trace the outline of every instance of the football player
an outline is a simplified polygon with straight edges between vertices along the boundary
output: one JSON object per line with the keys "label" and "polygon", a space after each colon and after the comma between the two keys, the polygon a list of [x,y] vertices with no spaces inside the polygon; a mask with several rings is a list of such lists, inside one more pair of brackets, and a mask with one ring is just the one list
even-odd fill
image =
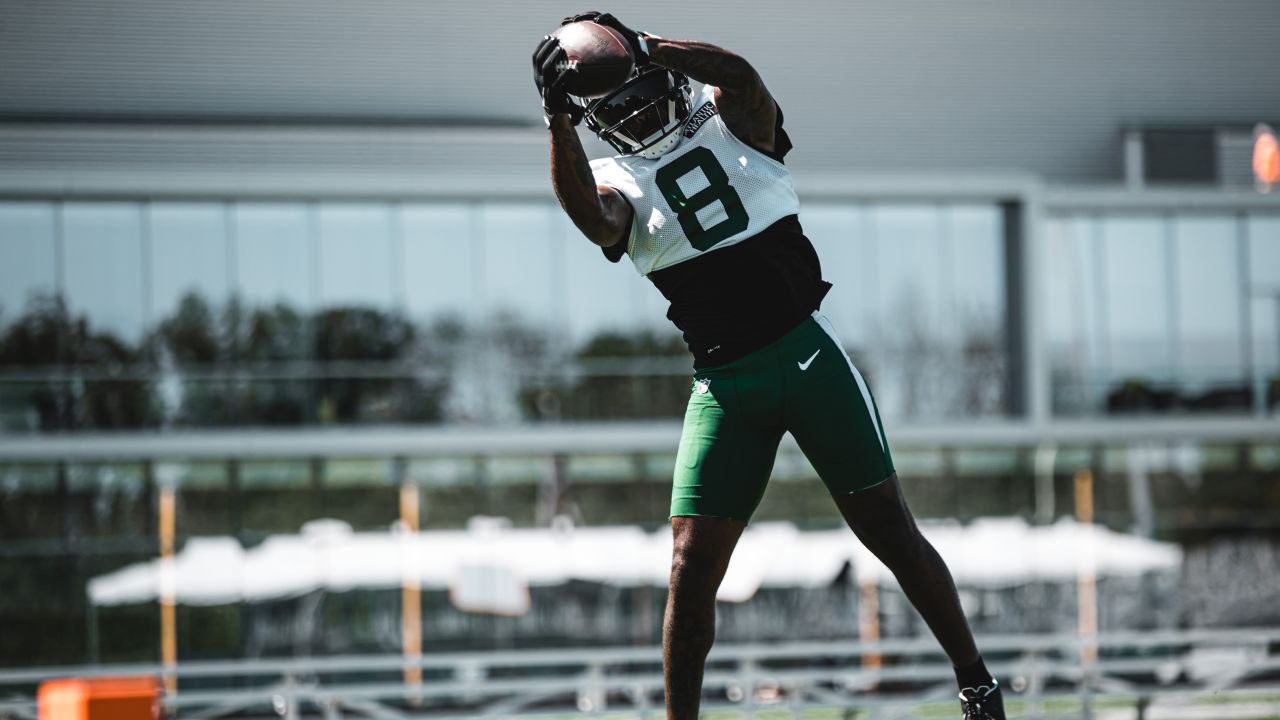
{"label": "football player", "polygon": [[[550,130],[550,171],[555,194],[574,224],[615,263],[625,256],[669,300],[668,318],[681,330],[695,361],[692,387],[676,462],[670,512],[674,550],[663,632],[664,673],[668,718],[697,718],[705,658],[714,640],[714,599],[737,541],[762,497],[783,432],[790,432],[824,482],[852,531],[893,573],[954,664],[966,720],[1005,720],[1000,689],[977,650],[947,566],[918,530],[902,494],[873,396],[818,307],[831,285],[822,279],[818,256],[798,221],[799,204],[784,159],[792,145],[783,126],[783,113],[753,67],[740,56],[705,42],[668,40],[628,28],[611,15],[592,12],[566,18],[565,23],[590,20],[616,30],[628,43],[637,66],[630,80],[606,96],[584,104],[561,87],[574,71],[555,37],[544,38],[533,55],[534,74]],[[584,119],[589,129],[619,154],[589,162],[574,127]],[[689,78],[704,85],[695,97]]]}

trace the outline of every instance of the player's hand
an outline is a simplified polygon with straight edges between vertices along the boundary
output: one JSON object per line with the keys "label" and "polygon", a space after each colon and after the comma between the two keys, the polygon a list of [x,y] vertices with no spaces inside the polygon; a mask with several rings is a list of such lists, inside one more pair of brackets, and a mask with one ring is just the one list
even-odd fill
{"label": "player's hand", "polygon": [[583,114],[583,107],[572,100],[568,93],[561,86],[567,73],[575,72],[568,65],[568,60],[565,52],[556,38],[547,35],[539,44],[532,57],[535,84],[538,90],[547,119],[556,114],[564,113],[569,116],[571,124],[576,126],[581,121]]}
{"label": "player's hand", "polygon": [[582,21],[590,21],[610,28],[618,32],[629,45],[637,69],[651,63],[646,42],[642,37],[643,33],[630,29],[610,13],[603,13],[596,11],[591,11],[567,17],[562,21],[561,25]]}

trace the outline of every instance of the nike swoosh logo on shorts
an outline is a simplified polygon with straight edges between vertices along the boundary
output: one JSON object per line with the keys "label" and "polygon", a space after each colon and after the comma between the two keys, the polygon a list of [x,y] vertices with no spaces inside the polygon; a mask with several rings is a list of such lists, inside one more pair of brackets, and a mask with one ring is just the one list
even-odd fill
{"label": "nike swoosh logo on shorts", "polygon": [[806,371],[810,365],[820,352],[822,349],[818,349],[809,359],[801,363],[801,362],[796,363],[801,371]]}

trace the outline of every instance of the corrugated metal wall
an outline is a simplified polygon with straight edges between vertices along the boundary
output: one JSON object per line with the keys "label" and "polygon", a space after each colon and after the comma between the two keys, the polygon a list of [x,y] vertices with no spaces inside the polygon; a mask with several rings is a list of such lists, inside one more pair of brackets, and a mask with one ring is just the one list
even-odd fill
{"label": "corrugated metal wall", "polygon": [[[427,124],[481,120],[530,128],[463,140],[409,132],[313,135],[274,131],[251,142],[195,132],[85,133],[79,130],[0,126],[0,166],[9,168],[164,167],[378,172],[384,165],[408,172],[534,173],[546,160],[528,62],[535,40],[575,7],[567,3],[368,0],[363,2],[118,0],[5,0],[0,21],[0,119],[99,118]],[[614,9],[624,20],[662,35],[699,37],[736,49],[755,63],[785,109],[797,147],[791,163],[798,169],[863,172],[1029,172],[1060,183],[1104,180],[1119,176],[1118,130],[1128,123],[1243,123],[1280,119],[1280,2],[1177,0],[931,0],[919,2],[794,0],[786,4],[659,0]]]}

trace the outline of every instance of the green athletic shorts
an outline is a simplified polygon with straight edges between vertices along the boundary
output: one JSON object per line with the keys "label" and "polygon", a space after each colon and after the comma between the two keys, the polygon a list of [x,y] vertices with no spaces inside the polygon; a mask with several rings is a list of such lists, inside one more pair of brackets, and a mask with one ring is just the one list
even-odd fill
{"label": "green athletic shorts", "polygon": [[817,312],[772,344],[728,364],[696,370],[677,455],[670,516],[714,516],[749,521],[763,495],[783,432],[790,432],[833,496],[857,492],[885,482],[895,470],[871,391],[838,342],[829,322]]}

